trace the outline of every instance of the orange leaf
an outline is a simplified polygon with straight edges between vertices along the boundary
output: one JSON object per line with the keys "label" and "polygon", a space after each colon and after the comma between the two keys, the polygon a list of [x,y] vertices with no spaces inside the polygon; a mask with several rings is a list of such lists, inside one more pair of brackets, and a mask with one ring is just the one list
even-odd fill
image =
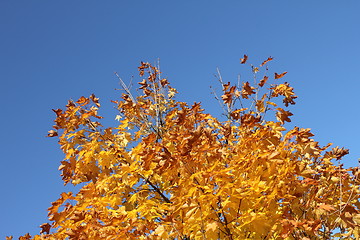
{"label": "orange leaf", "polygon": [[284,72],[280,74],[275,73],[275,79],[277,79],[281,78],[286,74],[288,73],[286,72]]}
{"label": "orange leaf", "polygon": [[268,62],[274,59],[271,57],[268,58],[268,59],[261,63],[263,64],[259,65],[262,66],[266,64]]}
{"label": "orange leaf", "polygon": [[242,92],[241,94],[243,98],[248,99],[248,96],[255,93],[254,89],[255,89],[254,87],[250,86],[249,82],[245,82],[247,83],[243,83]]}
{"label": "orange leaf", "polygon": [[264,85],[268,79],[267,75],[266,77],[265,75],[264,78],[260,80],[260,83],[258,84],[260,87],[264,86]]}
{"label": "orange leaf", "polygon": [[277,108],[277,110],[280,110],[276,113],[276,117],[283,125],[286,122],[291,122],[290,118],[288,117],[293,115],[290,111],[286,111],[281,108]]}
{"label": "orange leaf", "polygon": [[80,97],[78,101],[75,103],[77,103],[82,106],[83,106],[89,103],[89,99],[84,97],[83,95],[82,97]]}

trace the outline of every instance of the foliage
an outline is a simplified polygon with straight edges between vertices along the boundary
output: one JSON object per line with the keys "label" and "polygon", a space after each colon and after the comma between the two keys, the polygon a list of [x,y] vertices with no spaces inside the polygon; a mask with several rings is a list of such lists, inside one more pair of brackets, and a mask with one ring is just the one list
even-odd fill
{"label": "foliage", "polygon": [[[99,99],[92,95],[88,98],[82,97],[77,101],[69,101],[65,110],[57,109],[54,129],[48,132],[50,137],[58,136],[65,158],[59,168],[64,183],[83,186],[78,193],[62,193],[49,209],[49,223],[41,224],[41,233],[32,239],[302,239],[331,239],[337,236],[358,239],[360,234],[359,168],[344,169],[338,161],[349,151],[338,147],[327,150],[330,144],[322,148],[314,139],[310,129],[293,128],[287,131],[284,124],[290,121],[291,112],[283,108],[295,103],[296,96],[288,83],[277,83],[286,73],[279,74],[275,73],[273,79],[269,76],[267,65],[273,58],[269,58],[257,67],[251,65],[254,83],[246,82],[235,85],[223,82],[220,73],[218,77],[222,87],[222,96],[216,98],[223,103],[226,119],[222,121],[204,112],[199,102],[192,105],[174,100],[176,90],[170,86],[167,79],[161,78],[158,68],[143,62],[139,68],[140,76],[144,78],[139,84],[143,94],[135,98],[120,78],[125,91],[121,101],[114,102],[120,113],[118,117],[119,126],[105,129],[99,121],[102,117],[98,116]],[[31,239],[29,233],[19,239]],[[246,64],[247,56],[241,59],[242,64]],[[265,75],[257,81],[261,71]]]}

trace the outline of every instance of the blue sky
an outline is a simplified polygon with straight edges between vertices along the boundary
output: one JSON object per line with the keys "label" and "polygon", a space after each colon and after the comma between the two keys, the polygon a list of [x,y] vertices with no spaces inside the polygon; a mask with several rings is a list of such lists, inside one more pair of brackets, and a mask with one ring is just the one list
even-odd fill
{"label": "blue sky", "polygon": [[63,108],[69,98],[75,99],[95,93],[103,105],[101,113],[109,124],[113,124],[116,113],[110,100],[119,98],[118,81],[112,72],[117,71],[126,82],[134,75],[137,82],[137,67],[141,61],[155,62],[160,57],[162,73],[180,93],[177,99],[188,102],[201,101],[206,110],[213,113],[222,111],[210,92],[209,85],[218,86],[214,76],[219,66],[225,81],[236,81],[237,74],[248,73],[249,69],[239,64],[239,59],[245,54],[249,55],[249,61],[257,65],[270,56],[276,58],[270,65],[270,70],[277,72],[289,71],[285,79],[293,86],[298,97],[296,105],[289,108],[294,114],[292,124],[300,127],[311,128],[317,141],[323,144],[330,142],[350,149],[350,154],[344,160],[345,166],[357,166],[360,155],[358,136],[360,136],[359,117],[360,57],[360,4],[359,0],[337,1],[291,1],[287,0],[259,1],[232,0],[160,1],[97,1],[1,0],[0,5],[0,92],[2,100],[0,117],[1,135],[0,143],[2,172],[0,176],[0,238],[10,235],[18,236],[26,233],[35,234],[39,232],[39,225],[47,221],[47,207],[58,198],[60,193],[72,188],[64,188],[57,169],[63,157],[55,138],[46,138],[47,131],[51,129],[55,115],[50,109]]}

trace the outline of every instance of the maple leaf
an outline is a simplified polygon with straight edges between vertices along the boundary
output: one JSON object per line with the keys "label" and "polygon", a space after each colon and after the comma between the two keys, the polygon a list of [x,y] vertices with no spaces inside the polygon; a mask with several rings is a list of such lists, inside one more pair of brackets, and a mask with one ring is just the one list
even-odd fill
{"label": "maple leaf", "polygon": [[289,86],[289,85],[286,81],[284,84],[280,84],[273,87],[270,89],[273,89],[272,97],[276,97],[279,95],[285,96],[284,97],[283,101],[285,105],[286,106],[288,106],[290,104],[295,104],[294,99],[298,98],[296,97],[293,91],[293,88]]}
{"label": "maple leaf", "polygon": [[51,225],[49,223],[45,223],[41,225],[40,226],[41,229],[40,234],[43,233],[49,234],[50,232]]}
{"label": "maple leaf", "polygon": [[277,108],[278,112],[277,110],[276,116],[279,121],[283,124],[286,122],[291,122],[290,118],[288,117],[293,115],[290,111],[286,111],[281,108]]}
{"label": "maple leaf", "polygon": [[248,99],[248,95],[249,96],[253,94],[255,94],[254,87],[250,86],[249,82],[245,82],[244,84],[243,82],[242,90],[241,94],[243,98]]}

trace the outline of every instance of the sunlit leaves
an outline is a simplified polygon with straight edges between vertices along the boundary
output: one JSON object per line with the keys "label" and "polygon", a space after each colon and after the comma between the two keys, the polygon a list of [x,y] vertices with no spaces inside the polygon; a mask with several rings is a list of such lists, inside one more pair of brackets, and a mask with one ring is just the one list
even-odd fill
{"label": "sunlit leaves", "polygon": [[[218,99],[224,108],[225,121],[207,114],[198,102],[191,105],[175,101],[176,90],[170,86],[168,79],[161,78],[160,71],[149,63],[141,63],[139,74],[142,79],[138,82],[141,95],[136,97],[120,78],[124,92],[120,100],[114,102],[119,113],[116,117],[118,126],[105,129],[100,122],[102,118],[98,115],[99,99],[93,95],[69,101],[64,110],[53,110],[56,115],[55,124],[48,136],[57,137],[65,156],[59,167],[64,184],[81,185],[77,193],[62,193],[59,199],[53,202],[48,210],[50,223],[42,223],[40,235],[36,235],[33,239],[331,239],[335,234],[335,229],[341,230],[337,235],[347,239],[358,238],[360,229],[359,168],[344,169],[336,163],[349,151],[338,147],[328,150],[330,145],[323,147],[313,139],[310,129],[294,128],[287,131],[286,126],[293,114],[286,107],[295,104],[296,95],[288,83],[276,83],[277,79],[284,77],[286,73],[277,74],[271,79],[266,66],[273,58],[269,57],[257,67],[251,65],[253,80],[235,84],[225,82],[219,77],[222,93]],[[240,62],[246,66],[248,57],[244,55]],[[21,239],[31,239],[31,235],[24,235]]]}

